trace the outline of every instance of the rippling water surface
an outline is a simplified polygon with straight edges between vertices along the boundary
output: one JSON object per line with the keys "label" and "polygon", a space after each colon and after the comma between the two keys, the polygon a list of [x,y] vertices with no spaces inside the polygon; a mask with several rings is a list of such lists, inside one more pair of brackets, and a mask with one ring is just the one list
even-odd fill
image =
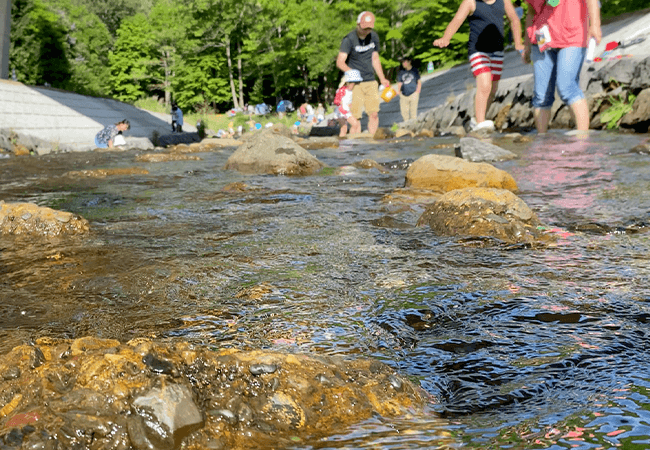
{"label": "rippling water surface", "polygon": [[[0,352],[39,336],[75,338],[88,335],[125,340],[142,336],[163,339],[183,339],[212,347],[261,348],[378,358],[419,383],[431,396],[430,415],[367,421],[321,441],[296,444],[296,448],[364,448],[381,449],[434,448],[650,448],[650,268],[649,263],[650,157],[628,151],[648,136],[596,134],[583,141],[556,133],[526,144],[495,141],[518,155],[516,160],[494,164],[512,174],[520,188],[519,195],[558,238],[557,245],[536,249],[502,245],[489,240],[436,237],[428,228],[414,226],[424,206],[386,202],[383,196],[404,185],[405,171],[398,163],[386,173],[351,166],[366,157],[382,163],[414,160],[427,153],[453,154],[453,148],[433,148],[454,139],[377,143],[344,140],[340,148],[310,151],[330,167],[317,176],[298,178],[244,175],[222,169],[233,149],[199,154],[201,161],[137,164],[135,152],[68,154],[0,160],[0,198],[9,202],[24,201],[80,214],[92,222],[90,236],[46,240],[0,237]],[[99,179],[65,176],[71,170],[144,167],[150,174]],[[245,182],[246,191],[223,190],[232,182]]]}

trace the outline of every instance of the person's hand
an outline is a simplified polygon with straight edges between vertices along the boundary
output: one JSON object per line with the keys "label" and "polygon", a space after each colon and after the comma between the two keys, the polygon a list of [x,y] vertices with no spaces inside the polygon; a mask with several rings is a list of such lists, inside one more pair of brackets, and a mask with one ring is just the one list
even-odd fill
{"label": "person's hand", "polygon": [[521,53],[522,61],[526,64],[530,64],[531,62],[531,44],[525,44],[523,50]]}
{"label": "person's hand", "polygon": [[380,78],[380,84],[384,87],[388,87],[390,86],[390,82],[384,77],[385,78]]}
{"label": "person's hand", "polygon": [[593,24],[591,24],[589,28],[588,36],[587,38],[587,43],[592,36],[596,41],[596,44],[600,44],[600,43],[602,39],[602,32],[600,26],[597,26]]}
{"label": "person's hand", "polygon": [[442,38],[436,39],[433,43],[434,46],[441,48],[447,47],[449,45],[450,41],[449,39],[445,39],[444,37]]}

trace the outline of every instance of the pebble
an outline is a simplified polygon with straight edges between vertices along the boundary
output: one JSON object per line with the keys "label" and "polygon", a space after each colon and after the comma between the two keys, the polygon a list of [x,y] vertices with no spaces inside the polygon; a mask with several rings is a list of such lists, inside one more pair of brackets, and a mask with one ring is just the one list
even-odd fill
{"label": "pebble", "polygon": [[263,374],[268,374],[276,372],[277,368],[277,365],[273,364],[267,364],[261,363],[263,364],[254,364],[250,366],[249,370],[252,374],[257,376]]}

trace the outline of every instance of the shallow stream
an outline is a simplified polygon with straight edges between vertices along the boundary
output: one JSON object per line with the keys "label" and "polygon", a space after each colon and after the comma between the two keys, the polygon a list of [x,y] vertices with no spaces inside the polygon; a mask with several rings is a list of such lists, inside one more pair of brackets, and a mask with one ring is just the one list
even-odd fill
{"label": "shallow stream", "polygon": [[[76,153],[0,160],[0,199],[10,202],[29,202],[79,214],[92,222],[90,235],[48,240],[0,237],[0,354],[39,336],[74,338],[89,335],[126,341],[135,337],[186,340],[214,348],[268,349],[377,358],[421,385],[431,397],[431,415],[390,420],[377,417],[325,439],[298,445],[294,448],[404,449],[419,448],[650,448],[650,216],[650,156],[629,151],[648,136],[595,133],[586,141],[555,133],[526,144],[494,141],[519,155],[515,160],[493,164],[513,174],[524,200],[559,241],[545,249],[503,245],[489,239],[441,238],[416,223],[423,205],[385,202],[384,196],[405,185],[405,163],[428,153],[453,154],[453,138],[385,142],[343,141],[340,148],[310,151],[330,168],[315,176],[300,178],[244,175],[222,169],[233,149],[197,154],[202,160],[159,163],[135,163],[136,152]],[[149,175],[90,178],[64,175],[71,171],[130,167],[147,168]],[[365,158],[389,167],[387,174],[351,166]],[[224,189],[237,181],[247,185],[243,190]]]}

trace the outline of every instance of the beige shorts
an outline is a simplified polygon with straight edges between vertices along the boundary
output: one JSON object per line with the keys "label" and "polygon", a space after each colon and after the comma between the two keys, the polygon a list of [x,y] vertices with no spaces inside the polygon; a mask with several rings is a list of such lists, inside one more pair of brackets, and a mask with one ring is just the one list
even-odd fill
{"label": "beige shorts", "polygon": [[367,114],[375,113],[379,111],[380,102],[380,98],[378,90],[379,86],[377,81],[368,81],[359,83],[354,87],[353,94],[353,99],[350,106],[350,110],[353,116],[358,119],[361,119],[364,108]]}

